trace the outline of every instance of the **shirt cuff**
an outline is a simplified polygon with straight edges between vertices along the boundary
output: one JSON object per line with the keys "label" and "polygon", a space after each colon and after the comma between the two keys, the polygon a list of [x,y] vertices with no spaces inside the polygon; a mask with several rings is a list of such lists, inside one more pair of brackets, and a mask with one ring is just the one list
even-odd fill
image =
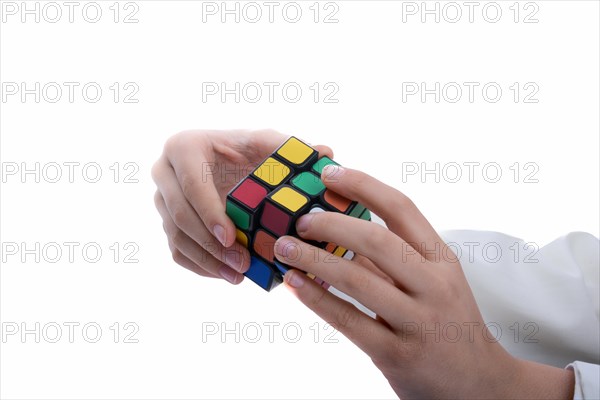
{"label": "shirt cuff", "polygon": [[574,400],[583,400],[600,399],[600,366],[598,365],[578,361],[574,361],[565,368],[574,371],[575,381]]}

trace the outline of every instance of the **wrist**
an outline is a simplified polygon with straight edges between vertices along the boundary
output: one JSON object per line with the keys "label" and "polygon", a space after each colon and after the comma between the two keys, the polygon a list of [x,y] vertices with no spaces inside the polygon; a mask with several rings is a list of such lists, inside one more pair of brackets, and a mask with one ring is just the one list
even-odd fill
{"label": "wrist", "polygon": [[573,370],[564,369],[530,361],[515,358],[515,368],[514,385],[511,390],[511,398],[528,399],[551,399],[572,400],[574,395],[575,379]]}

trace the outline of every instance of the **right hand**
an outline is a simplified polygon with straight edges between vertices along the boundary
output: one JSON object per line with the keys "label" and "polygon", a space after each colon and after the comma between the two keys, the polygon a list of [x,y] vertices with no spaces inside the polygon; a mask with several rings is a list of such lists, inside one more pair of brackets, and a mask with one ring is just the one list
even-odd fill
{"label": "right hand", "polygon": [[[163,226],[175,262],[202,276],[223,278],[234,284],[240,284],[250,264],[250,256],[248,250],[235,241],[236,228],[225,212],[225,200],[228,192],[255,167],[285,141],[286,136],[273,130],[244,131],[240,130],[221,131],[209,130],[195,130],[178,133],[167,140],[162,154],[152,168],[152,176],[157,186],[155,204],[163,220]],[[331,149],[325,146],[315,146],[321,155],[333,157]]]}

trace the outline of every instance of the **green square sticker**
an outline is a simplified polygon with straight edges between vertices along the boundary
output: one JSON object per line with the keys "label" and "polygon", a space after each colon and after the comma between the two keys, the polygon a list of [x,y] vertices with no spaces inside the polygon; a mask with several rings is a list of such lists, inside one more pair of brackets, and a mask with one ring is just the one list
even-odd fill
{"label": "green square sticker", "polygon": [[356,204],[353,208],[349,214],[350,216],[358,218],[362,215],[366,208],[361,204],[360,203],[356,203]]}
{"label": "green square sticker", "polygon": [[250,225],[250,216],[247,212],[237,205],[227,199],[226,206],[226,213],[233,221],[236,226],[242,229],[247,230]]}
{"label": "green square sticker", "polygon": [[308,194],[312,196],[318,195],[320,193],[325,189],[325,186],[321,180],[318,176],[310,172],[303,172],[298,175],[292,179],[292,184],[296,187]]}
{"label": "green square sticker", "polygon": [[361,219],[370,221],[371,219],[371,213],[369,209],[365,209],[364,211],[359,218]]}
{"label": "green square sticker", "polygon": [[321,176],[323,168],[327,165],[333,164],[334,165],[339,165],[338,163],[332,160],[329,157],[325,156],[321,158],[312,166],[312,170]]}

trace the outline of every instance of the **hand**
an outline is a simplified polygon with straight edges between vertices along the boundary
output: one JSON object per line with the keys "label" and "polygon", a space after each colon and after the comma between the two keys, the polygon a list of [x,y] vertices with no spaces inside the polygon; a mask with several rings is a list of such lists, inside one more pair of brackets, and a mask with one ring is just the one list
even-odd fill
{"label": "hand", "polygon": [[[243,273],[248,270],[250,262],[248,250],[235,241],[236,235],[235,226],[225,213],[225,199],[228,192],[257,165],[285,141],[286,136],[272,130],[244,131],[216,131],[198,130],[182,132],[171,137],[165,144],[163,153],[152,169],[152,176],[157,186],[155,204],[163,220],[163,225],[174,261],[199,275],[210,277],[221,277],[234,284],[240,283],[244,279]],[[324,146],[315,146],[321,155],[333,156],[331,150]]]}
{"label": "hand", "polygon": [[302,238],[336,243],[363,255],[373,263],[374,267],[365,268],[366,264],[333,257],[328,253],[289,236],[282,237],[275,243],[275,253],[278,259],[298,269],[314,274],[360,302],[377,314],[377,319],[371,318],[350,304],[328,292],[293,268],[285,275],[284,282],[304,304],[344,334],[368,355],[388,380],[394,390],[402,399],[417,398],[492,398],[496,399],[519,398],[572,398],[574,385],[573,372],[517,359],[507,353],[487,329],[458,260],[413,203],[401,193],[361,172],[329,165],[323,172],[322,178],[327,187],[346,197],[359,201],[382,218],[389,229],[374,223],[336,213],[316,213],[302,216],[295,227]]}

